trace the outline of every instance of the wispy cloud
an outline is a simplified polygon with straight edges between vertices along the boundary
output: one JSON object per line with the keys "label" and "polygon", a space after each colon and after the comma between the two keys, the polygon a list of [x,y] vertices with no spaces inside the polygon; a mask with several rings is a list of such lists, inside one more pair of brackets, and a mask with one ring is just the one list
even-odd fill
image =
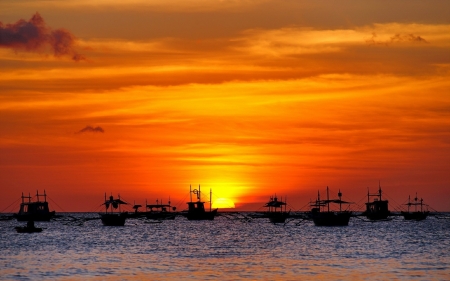
{"label": "wispy cloud", "polygon": [[104,133],[104,129],[99,126],[95,127],[90,126],[86,126],[86,127],[77,132],[78,133]]}
{"label": "wispy cloud", "polygon": [[53,53],[55,57],[70,56],[75,61],[85,60],[84,56],[78,53],[74,48],[75,40],[75,35],[64,29],[59,29],[53,30],[47,26],[40,14],[36,12],[28,22],[22,19],[13,24],[4,24],[0,21],[0,47],[10,48],[16,50],[21,50],[37,52],[44,51],[49,48]]}

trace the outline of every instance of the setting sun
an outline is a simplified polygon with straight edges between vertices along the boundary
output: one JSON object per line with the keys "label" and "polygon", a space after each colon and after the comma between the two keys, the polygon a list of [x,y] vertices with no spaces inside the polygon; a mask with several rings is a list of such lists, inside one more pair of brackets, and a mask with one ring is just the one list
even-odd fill
{"label": "setting sun", "polygon": [[231,208],[235,208],[235,205],[233,201],[227,198],[219,198],[212,202],[212,208],[217,208],[224,209]]}

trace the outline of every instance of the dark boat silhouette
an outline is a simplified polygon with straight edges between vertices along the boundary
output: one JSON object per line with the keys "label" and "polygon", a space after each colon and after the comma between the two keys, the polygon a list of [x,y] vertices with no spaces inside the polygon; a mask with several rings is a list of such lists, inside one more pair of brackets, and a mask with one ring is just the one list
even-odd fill
{"label": "dark boat silhouette", "polygon": [[15,230],[19,233],[29,233],[42,232],[42,228],[39,228],[35,227],[34,222],[35,221],[28,221],[26,226],[20,227],[15,227]]}
{"label": "dark boat silhouette", "polygon": [[[264,217],[267,217],[273,223],[284,223],[289,216],[290,212],[286,211],[286,207],[287,205],[286,200],[284,203],[282,199],[279,201],[276,195],[274,197],[270,197],[270,200],[263,206],[268,208],[268,211],[264,213]],[[283,205],[284,207],[284,212],[283,209]]]}
{"label": "dark boat silhouette", "polygon": [[[103,225],[108,226],[124,226],[125,224],[126,218],[128,217],[127,212],[121,212],[120,205],[127,204],[128,204],[120,199],[120,195],[118,199],[114,199],[112,195],[109,198],[109,200],[106,199],[106,193],[105,196],[105,201],[106,202],[101,205],[105,205],[105,213],[98,213],[100,214]],[[118,209],[118,212],[114,212],[115,209]],[[111,207],[109,213],[108,211],[109,207]]]}
{"label": "dark boat silhouette", "polygon": [[147,219],[158,220],[174,220],[177,214],[174,212],[170,212],[176,210],[176,207],[172,207],[171,205],[170,198],[169,199],[168,204],[163,204],[162,201],[156,200],[156,204],[146,204],[146,210],[145,215]]}
{"label": "dark boat silhouette", "polygon": [[[338,195],[339,199],[329,199],[329,189],[327,185],[327,200],[320,200],[320,193],[318,190],[318,197],[316,201],[310,204],[311,207],[313,207],[310,214],[313,221],[316,226],[347,226],[349,222],[352,212],[347,210],[342,211],[342,204],[350,204],[350,202],[342,201],[342,194],[339,189]],[[330,211],[330,203],[339,204],[339,211]]]}
{"label": "dark boat silhouette", "polygon": [[[190,188],[190,202],[187,202],[188,206],[188,210],[182,213],[188,220],[214,220],[215,216],[217,215],[218,209],[214,209],[214,210],[211,209],[212,205],[211,200],[211,189],[210,192],[210,210],[206,212],[204,205],[206,203],[201,201],[201,195],[200,184],[198,190],[196,189],[192,190],[191,185]],[[197,198],[197,201],[192,201],[192,194],[195,194]]]}
{"label": "dark boat silhouette", "polygon": [[[408,210],[407,212],[401,211],[401,215],[403,216],[405,220],[414,220],[418,221],[426,219],[429,214],[429,211],[423,211],[423,206],[429,206],[424,204],[423,203],[423,199],[421,198],[419,203],[418,201],[417,194],[416,192],[416,196],[414,199],[415,202],[413,203],[410,202],[410,195],[408,198],[408,203],[404,205],[408,205]],[[410,207],[414,206],[415,211],[411,212],[410,211]],[[420,207],[420,211],[416,210],[419,205]]]}
{"label": "dark boat silhouette", "polygon": [[[390,216],[390,212],[388,208],[388,200],[382,200],[382,192],[380,184],[379,187],[378,193],[372,194],[371,195],[368,189],[368,201],[366,204],[366,211],[361,214],[366,217],[370,220],[385,220]],[[373,202],[370,202],[370,197],[376,197]]]}
{"label": "dark boat silhouette", "polygon": [[[19,212],[13,215],[18,221],[50,221],[51,218],[55,216],[55,211],[50,211],[48,206],[48,202],[46,200],[46,194],[44,189],[44,194],[39,194],[39,192],[36,193],[37,201],[33,202],[31,201],[32,197],[30,196],[24,196],[22,192],[22,202],[20,206]],[[44,201],[40,201],[40,197],[44,196]],[[25,199],[29,199],[27,203]]]}

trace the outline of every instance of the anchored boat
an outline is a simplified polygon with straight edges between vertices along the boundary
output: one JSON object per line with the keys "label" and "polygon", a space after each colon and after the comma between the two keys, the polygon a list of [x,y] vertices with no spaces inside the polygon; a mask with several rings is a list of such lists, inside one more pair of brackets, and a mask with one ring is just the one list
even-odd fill
{"label": "anchored boat", "polygon": [[[109,200],[106,199],[106,192],[105,195],[105,201],[106,202],[101,205],[105,205],[105,213],[100,213],[102,223],[106,226],[124,226],[127,216],[128,218],[127,212],[121,212],[120,205],[127,204],[128,204],[120,199],[120,195],[118,199],[114,199],[112,195],[109,198]],[[114,212],[115,209],[118,209],[118,212]],[[112,207],[109,209],[110,205]],[[110,210],[108,213],[108,209]]]}
{"label": "anchored boat", "polygon": [[[406,221],[407,220],[416,220],[418,221],[426,219],[429,214],[429,211],[423,211],[423,206],[429,206],[424,204],[423,203],[423,199],[421,198],[419,203],[418,199],[417,194],[416,192],[416,196],[414,199],[414,203],[411,203],[409,195],[407,204],[404,204],[408,206],[408,211],[406,212],[402,211],[401,213]],[[414,206],[415,209],[414,212],[410,212],[410,206]],[[420,207],[420,211],[416,210],[419,205]]]}
{"label": "anchored boat", "polygon": [[[269,220],[273,223],[284,223],[289,216],[290,211],[286,211],[287,203],[282,201],[282,197],[280,201],[279,201],[276,195],[274,197],[270,197],[270,201],[266,203],[264,207],[268,207],[268,211],[264,214],[264,216],[269,218]],[[283,205],[284,207],[284,212],[283,209]]]}
{"label": "anchored boat", "polygon": [[[201,201],[201,197],[200,184],[198,190],[196,189],[192,190],[191,185],[190,188],[190,202],[187,202],[188,206],[188,211],[183,213],[183,215],[187,217],[188,220],[214,220],[214,218],[217,214],[218,209],[216,209],[212,210],[212,205],[211,200],[212,192],[210,189],[210,210],[206,212],[204,205],[206,203]],[[195,194],[197,198],[197,201],[192,201],[192,194]]]}
{"label": "anchored boat", "polygon": [[[388,208],[388,200],[382,200],[382,192],[380,184],[379,187],[378,193],[371,194],[368,189],[368,202],[364,204],[366,204],[366,211],[361,214],[365,216],[370,220],[386,220],[390,214],[390,212]],[[373,202],[370,202],[370,197],[376,197]]]}
{"label": "anchored boat", "polygon": [[[339,199],[329,199],[329,189],[327,185],[327,200],[320,200],[320,193],[318,190],[318,197],[316,201],[310,204],[311,208],[311,217],[313,221],[316,226],[347,226],[349,222],[352,212],[346,210],[342,211],[342,204],[350,204],[350,202],[342,201],[342,194],[339,189],[338,195]],[[339,211],[334,211],[330,210],[330,203],[339,204]]]}
{"label": "anchored boat", "polygon": [[170,197],[168,203],[169,204],[163,204],[162,201],[156,200],[156,204],[146,204],[147,211],[146,214],[147,219],[160,220],[171,220],[175,219],[176,215],[176,213],[171,211],[171,210],[175,212],[176,208],[171,206]]}
{"label": "anchored boat", "polygon": [[[41,194],[37,191],[36,195],[37,201],[33,202],[31,201],[32,197],[30,196],[24,196],[22,192],[22,203],[20,204],[20,208],[19,212],[13,215],[18,221],[50,221],[51,218],[55,216],[55,211],[49,211],[48,203],[46,200],[46,193],[44,189],[44,194]],[[40,197],[44,197],[44,201],[40,201]],[[28,199],[28,202],[25,200]]]}

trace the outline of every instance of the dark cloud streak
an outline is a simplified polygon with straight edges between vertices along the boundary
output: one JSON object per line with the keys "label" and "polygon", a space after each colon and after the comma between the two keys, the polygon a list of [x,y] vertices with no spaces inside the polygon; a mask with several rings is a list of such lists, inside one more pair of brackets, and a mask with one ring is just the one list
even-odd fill
{"label": "dark cloud streak", "polygon": [[44,52],[46,48],[50,48],[52,50],[55,57],[70,56],[74,61],[78,61],[86,59],[82,55],[77,53],[74,47],[76,37],[65,29],[59,29],[53,30],[45,25],[44,19],[36,12],[28,22],[22,19],[13,24],[4,24],[0,21],[0,47],[10,48],[16,50],[22,50],[38,52]]}
{"label": "dark cloud streak", "polygon": [[104,133],[104,129],[98,126],[97,127],[87,126],[86,127],[77,132],[78,133],[90,133],[88,132],[97,133]]}

